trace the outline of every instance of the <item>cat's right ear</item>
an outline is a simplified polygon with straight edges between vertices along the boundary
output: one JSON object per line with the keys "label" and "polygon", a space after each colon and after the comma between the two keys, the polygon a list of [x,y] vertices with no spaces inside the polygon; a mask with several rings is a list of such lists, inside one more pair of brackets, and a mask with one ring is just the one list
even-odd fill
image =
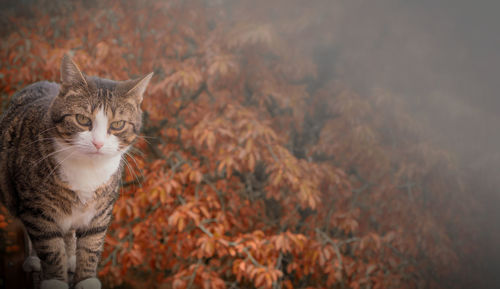
{"label": "cat's right ear", "polygon": [[65,54],[62,60],[61,69],[61,81],[63,85],[85,85],[86,87],[87,83],[86,80],[83,74],[78,67],[73,61],[69,55]]}

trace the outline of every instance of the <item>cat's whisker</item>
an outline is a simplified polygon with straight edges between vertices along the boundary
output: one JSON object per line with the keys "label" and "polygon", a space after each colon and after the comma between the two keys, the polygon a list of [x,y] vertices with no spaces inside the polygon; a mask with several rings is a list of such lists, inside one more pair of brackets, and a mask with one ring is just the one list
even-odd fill
{"label": "cat's whisker", "polygon": [[138,138],[140,138],[146,142],[146,143],[151,145],[151,142],[147,140],[150,139],[158,139],[155,137],[151,137],[140,135],[135,136]]}
{"label": "cat's whisker", "polygon": [[34,144],[35,143],[44,140],[50,140],[54,138],[50,137],[45,137],[40,139],[39,137],[43,135],[46,132],[56,129],[58,127],[52,127],[47,129],[46,129],[39,133],[37,133],[39,134],[33,137],[38,139],[36,139],[36,140],[27,144],[23,145],[23,147]]}
{"label": "cat's whisker", "polygon": [[129,169],[134,176],[134,177],[139,185],[142,186],[141,180],[133,168],[129,161],[124,158],[124,160]]}
{"label": "cat's whisker", "polygon": [[61,149],[57,150],[54,151],[36,161],[35,162],[35,166],[39,164],[51,156],[56,154],[59,153],[73,149],[73,147],[71,146],[67,147],[65,147]]}
{"label": "cat's whisker", "polygon": [[130,146],[129,151],[125,151],[125,153],[128,153],[132,155],[134,153],[136,153],[142,156],[146,155],[143,153],[145,152],[143,152],[139,149],[135,147],[131,147]]}
{"label": "cat's whisker", "polygon": [[126,166],[130,173],[134,178],[137,182],[141,182],[140,181],[137,176],[133,171],[130,166],[126,160],[123,160],[123,164]]}
{"label": "cat's whisker", "polygon": [[39,135],[40,135],[46,132],[57,128],[58,127],[53,126],[55,127],[51,127],[47,129],[46,129],[39,133]]}
{"label": "cat's whisker", "polygon": [[51,137],[48,137],[44,138],[39,138],[34,141],[28,143],[23,145],[24,146],[20,146],[23,148],[27,146],[29,146],[35,144],[35,143],[47,140],[53,140],[53,138]]}
{"label": "cat's whisker", "polygon": [[72,146],[77,148],[84,149],[89,151],[93,149],[93,146],[82,144],[76,143],[72,143]]}
{"label": "cat's whisker", "polygon": [[54,127],[49,128],[42,131],[38,133],[39,134],[34,137],[38,137],[49,131],[56,129],[58,128],[54,126]]}
{"label": "cat's whisker", "polygon": [[130,164],[127,160],[126,157],[122,156],[123,163],[126,165],[131,174],[135,179],[139,185],[140,186],[142,186],[142,183],[140,179],[133,169]]}
{"label": "cat's whisker", "polygon": [[136,160],[135,158],[131,153],[125,152],[125,155],[129,156],[134,162],[137,168],[140,169],[139,165]]}
{"label": "cat's whisker", "polygon": [[158,137],[153,136],[141,135],[137,135],[137,137],[145,138],[152,139],[158,139]]}
{"label": "cat's whisker", "polygon": [[74,151],[72,152],[62,160],[57,163],[57,164],[51,171],[47,177],[47,179],[52,175],[61,164],[72,156],[76,151]]}

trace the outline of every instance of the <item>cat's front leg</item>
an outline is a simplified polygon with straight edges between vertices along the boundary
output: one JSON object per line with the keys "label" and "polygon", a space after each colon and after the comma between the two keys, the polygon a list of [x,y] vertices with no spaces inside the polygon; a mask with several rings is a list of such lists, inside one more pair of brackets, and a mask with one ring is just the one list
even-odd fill
{"label": "cat's front leg", "polygon": [[71,284],[73,279],[74,274],[76,267],[76,241],[75,230],[70,230],[64,235],[64,239],[67,258],[68,279],[68,283]]}
{"label": "cat's front leg", "polygon": [[77,229],[76,232],[76,269],[74,277],[75,284],[75,289],[100,289],[101,285],[99,281],[96,277],[97,273],[97,268],[103,247],[105,235],[111,218],[110,210],[108,214],[104,214],[93,220],[89,226],[85,228]]}
{"label": "cat's front leg", "polygon": [[91,227],[84,229],[80,229],[76,231],[77,244],[76,255],[76,267],[74,279],[75,283],[75,289],[100,289],[101,285],[96,277],[98,264],[102,250],[105,236],[107,229],[107,223],[104,225]]}
{"label": "cat's front leg", "polygon": [[40,220],[37,222],[32,222],[32,216],[26,216],[23,221],[34,248],[40,260],[42,272],[40,288],[43,289],[68,289],[67,278],[67,260],[65,247],[63,237],[63,233],[57,225],[47,220]]}

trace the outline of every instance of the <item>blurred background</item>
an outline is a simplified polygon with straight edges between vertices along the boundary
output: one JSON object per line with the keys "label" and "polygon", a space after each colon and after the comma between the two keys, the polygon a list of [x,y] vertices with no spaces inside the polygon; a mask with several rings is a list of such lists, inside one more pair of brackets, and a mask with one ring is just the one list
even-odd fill
{"label": "blurred background", "polygon": [[[199,0],[59,1],[9,0],[0,2],[0,92],[3,109],[15,92],[31,82],[45,80],[58,81],[61,56],[69,51],[85,73],[113,79],[129,79],[152,71],[156,72],[144,102],[145,119],[144,138],[136,146],[127,166],[121,198],[117,203],[101,266],[101,277],[108,288],[170,288],[495,288],[499,286],[500,255],[499,242],[500,104],[500,39],[497,1],[404,1],[400,0],[354,1],[251,1]],[[11,284],[5,273],[22,258],[23,250],[10,217],[0,214],[3,285]]]}

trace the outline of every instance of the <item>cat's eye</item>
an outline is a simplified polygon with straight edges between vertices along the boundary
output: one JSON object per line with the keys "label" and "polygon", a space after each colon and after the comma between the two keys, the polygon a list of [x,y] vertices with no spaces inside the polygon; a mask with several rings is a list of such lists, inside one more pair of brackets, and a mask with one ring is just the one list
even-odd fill
{"label": "cat's eye", "polygon": [[75,116],[78,123],[79,124],[83,126],[90,126],[91,124],[91,119],[85,116],[80,114],[76,114],[76,116]]}
{"label": "cat's eye", "polygon": [[124,125],[125,125],[125,121],[121,120],[122,121],[115,121],[110,124],[110,128],[114,130],[119,130],[123,129]]}

